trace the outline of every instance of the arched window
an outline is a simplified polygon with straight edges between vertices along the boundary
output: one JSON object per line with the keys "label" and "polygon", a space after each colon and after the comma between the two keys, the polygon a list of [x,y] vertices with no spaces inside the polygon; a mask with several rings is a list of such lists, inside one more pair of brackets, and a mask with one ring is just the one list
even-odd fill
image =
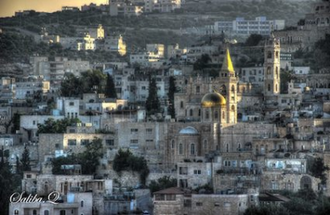
{"label": "arched window", "polygon": [[218,111],[215,111],[214,116],[215,119],[219,118],[218,117]]}
{"label": "arched window", "polygon": [[80,204],[81,207],[84,207],[84,201],[81,201]]}
{"label": "arched window", "polygon": [[196,86],[196,93],[200,93],[200,86]]}
{"label": "arched window", "polygon": [[276,56],[277,60],[279,57],[279,53],[280,52],[276,51]]}
{"label": "arched window", "polygon": [[15,209],[17,210],[14,210],[14,215],[19,215],[19,210]]}
{"label": "arched window", "polygon": [[276,74],[276,78],[278,79],[279,75],[278,68],[277,65],[275,70]]}
{"label": "arched window", "polygon": [[193,116],[193,109],[190,109],[189,114],[191,116]]}
{"label": "arched window", "polygon": [[171,148],[174,149],[175,147],[175,140],[172,140],[171,143]]}
{"label": "arched window", "polygon": [[205,118],[208,119],[209,119],[209,112],[210,111],[206,110],[206,112],[205,116],[206,114]]}
{"label": "arched window", "polygon": [[183,144],[181,142],[179,145],[179,154],[182,155],[183,153]]}
{"label": "arched window", "polygon": [[190,153],[191,155],[195,155],[195,144],[192,143],[190,146]]}
{"label": "arched window", "polygon": [[267,58],[272,58],[272,54],[269,50],[267,53]]}
{"label": "arched window", "polygon": [[235,87],[236,86],[232,85],[231,90],[234,94],[235,91]]}
{"label": "arched window", "polygon": [[227,90],[225,85],[222,85],[220,89],[220,93],[223,95],[227,95]]}
{"label": "arched window", "polygon": [[275,88],[275,92],[277,92],[278,91],[278,87],[276,83]]}
{"label": "arched window", "polygon": [[49,210],[45,210],[44,213],[44,215],[49,215]]}

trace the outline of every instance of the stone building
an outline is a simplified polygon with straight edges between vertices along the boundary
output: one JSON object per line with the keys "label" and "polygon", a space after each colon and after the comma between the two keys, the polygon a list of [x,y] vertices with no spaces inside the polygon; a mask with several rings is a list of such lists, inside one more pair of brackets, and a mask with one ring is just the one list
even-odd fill
{"label": "stone building", "polygon": [[[219,73],[219,78],[206,80],[198,77],[194,80],[190,78],[185,91],[175,94],[175,99],[176,118],[180,120],[199,121],[203,118],[203,121],[209,121],[215,118],[221,120],[221,124],[226,123],[237,123],[237,85],[238,79],[236,76],[230,55],[229,50],[227,49],[221,69]],[[212,118],[207,117],[210,113],[211,109],[213,113]],[[215,89],[216,92],[206,95]],[[215,110],[219,108],[220,106],[223,111]],[[202,101],[202,107],[200,106]]]}
{"label": "stone building", "polygon": [[60,156],[67,155],[73,153],[80,153],[86,150],[85,144],[92,142],[96,138],[102,140],[102,145],[105,150],[111,149],[117,147],[117,141],[114,134],[107,134],[85,133],[66,133],[62,134],[39,134],[39,146],[38,150],[39,156],[39,161],[42,163],[46,155],[50,155],[55,157]]}
{"label": "stone building", "polygon": [[219,194],[193,194],[188,190],[184,190],[174,187],[176,188],[170,188],[156,192],[154,194],[154,214],[156,215],[160,214],[164,215],[179,214],[194,214],[198,215],[203,214],[207,215],[214,214],[236,215],[241,214],[245,211],[247,207],[257,204],[258,198],[257,194],[253,192],[248,194],[233,195]]}

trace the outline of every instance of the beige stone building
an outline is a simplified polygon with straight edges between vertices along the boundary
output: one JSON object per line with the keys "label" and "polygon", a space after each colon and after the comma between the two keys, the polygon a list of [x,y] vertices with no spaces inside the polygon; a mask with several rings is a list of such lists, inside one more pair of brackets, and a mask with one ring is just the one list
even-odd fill
{"label": "beige stone building", "polygon": [[180,214],[187,215],[193,214],[199,215],[203,214],[208,215],[214,214],[235,215],[241,214],[245,211],[248,206],[252,205],[257,204],[257,200],[258,195],[254,193],[235,195],[206,194],[193,194],[190,192],[183,190],[179,188],[169,188],[154,193],[154,211],[153,211],[155,215],[165,215]]}

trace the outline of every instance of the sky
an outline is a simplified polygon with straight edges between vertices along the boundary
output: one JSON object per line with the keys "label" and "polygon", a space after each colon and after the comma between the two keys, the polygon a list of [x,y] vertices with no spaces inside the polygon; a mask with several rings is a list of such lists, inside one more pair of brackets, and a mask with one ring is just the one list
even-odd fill
{"label": "sky", "polygon": [[61,9],[62,6],[77,6],[79,7],[85,4],[88,4],[92,2],[98,4],[103,4],[107,2],[107,0],[0,0],[0,17],[14,16],[15,11],[29,10],[33,10],[47,12],[53,12]]}

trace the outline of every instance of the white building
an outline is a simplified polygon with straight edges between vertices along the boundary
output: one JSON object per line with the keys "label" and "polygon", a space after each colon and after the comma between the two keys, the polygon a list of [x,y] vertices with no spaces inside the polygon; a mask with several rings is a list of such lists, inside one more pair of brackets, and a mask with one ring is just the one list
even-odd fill
{"label": "white building", "polygon": [[253,34],[270,35],[270,33],[274,30],[280,30],[284,29],[285,25],[285,20],[267,20],[266,17],[256,17],[255,20],[245,20],[245,19],[241,17],[237,17],[234,21],[221,21],[215,22],[214,27],[215,32],[218,33],[224,32],[233,34],[237,35],[246,36]]}
{"label": "white building", "polygon": [[294,74],[299,75],[308,75],[310,70],[310,67],[292,67],[292,68],[294,72]]}
{"label": "white building", "polygon": [[79,76],[81,72],[84,72],[90,69],[90,66],[89,61],[82,61],[80,58],[76,59],[69,59],[65,57],[56,57],[52,60],[50,60],[46,57],[31,57],[30,60],[30,64],[32,65],[33,69],[33,75],[40,76],[41,76],[46,80],[61,80],[64,76],[65,73],[71,73],[77,76]]}
{"label": "white building", "polygon": [[16,88],[15,99],[25,99],[30,96],[31,96],[35,93],[39,92],[43,93],[41,95],[48,92],[50,88],[50,83],[49,81],[35,80],[37,81],[18,82],[16,82]]}

